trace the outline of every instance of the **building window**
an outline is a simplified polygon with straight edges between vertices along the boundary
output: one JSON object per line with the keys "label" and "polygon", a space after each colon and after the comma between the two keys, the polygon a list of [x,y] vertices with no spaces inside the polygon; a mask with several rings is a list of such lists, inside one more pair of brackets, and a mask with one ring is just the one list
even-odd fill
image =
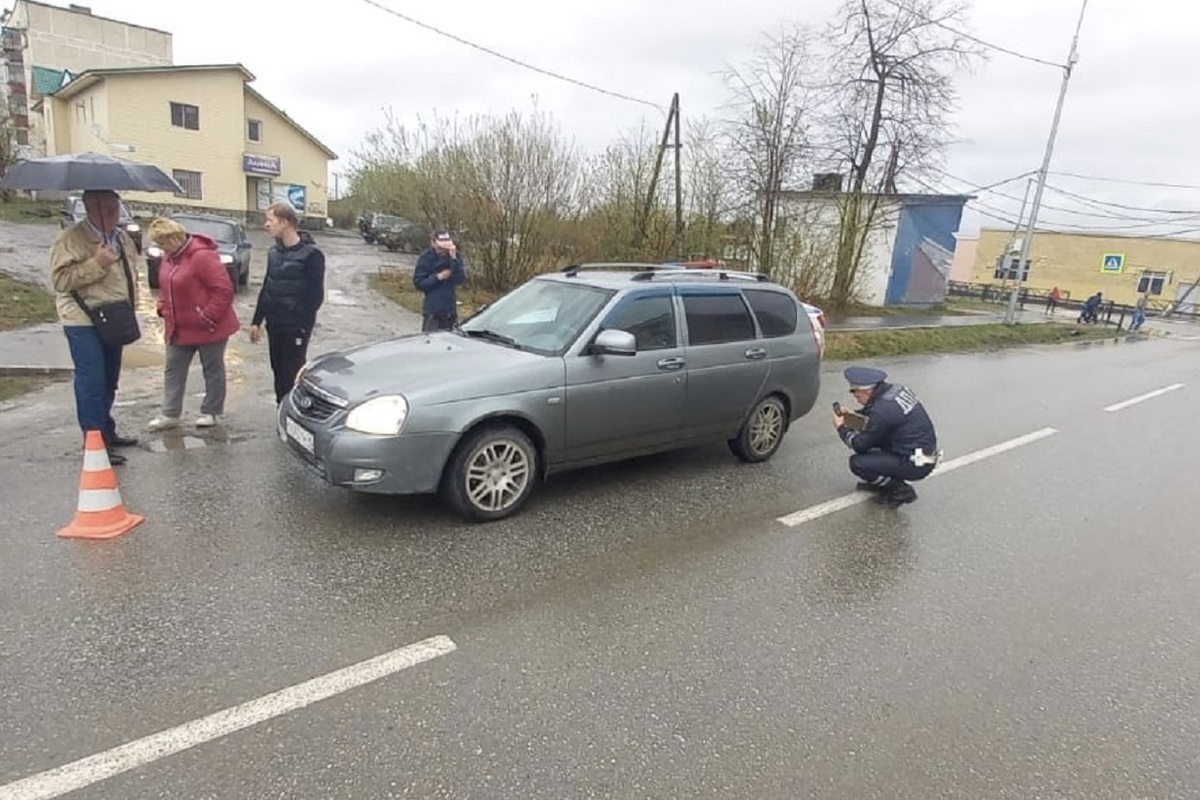
{"label": "building window", "polygon": [[202,174],[199,172],[175,169],[172,173],[173,178],[179,183],[183,190],[183,193],[176,193],[177,197],[193,200],[203,200]]}
{"label": "building window", "polygon": [[259,120],[254,120],[252,119],[247,121],[247,137],[249,142],[262,142],[262,122]]}
{"label": "building window", "polygon": [[[997,268],[994,272],[994,278],[998,280],[1017,280],[1021,277],[1019,268],[1020,260],[1019,256],[1010,256],[999,260]],[[1025,278],[1028,278],[1030,267],[1028,260],[1026,263]]]}
{"label": "building window", "polygon": [[1159,272],[1143,272],[1139,279],[1137,290],[1139,294],[1147,292],[1152,295],[1161,295],[1168,278],[1167,273]]}
{"label": "building window", "polygon": [[172,126],[198,131],[200,129],[199,122],[199,110],[197,106],[180,103],[171,102],[170,106]]}

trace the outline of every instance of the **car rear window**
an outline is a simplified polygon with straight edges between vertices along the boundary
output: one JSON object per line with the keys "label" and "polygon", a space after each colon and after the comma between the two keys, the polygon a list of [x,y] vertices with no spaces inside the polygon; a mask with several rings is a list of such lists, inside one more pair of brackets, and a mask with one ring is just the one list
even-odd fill
{"label": "car rear window", "polygon": [[764,338],[772,338],[792,335],[797,328],[798,314],[798,305],[792,298],[780,292],[757,290],[745,290],[745,295],[758,320]]}
{"label": "car rear window", "polygon": [[683,299],[688,329],[688,339],[690,346],[752,340],[756,338],[754,323],[746,304],[739,293],[724,293],[720,294],[684,294]]}

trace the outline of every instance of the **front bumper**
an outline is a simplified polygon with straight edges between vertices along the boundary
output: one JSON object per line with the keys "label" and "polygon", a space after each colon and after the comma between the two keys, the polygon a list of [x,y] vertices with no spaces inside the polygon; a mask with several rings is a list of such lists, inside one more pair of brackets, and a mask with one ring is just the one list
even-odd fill
{"label": "front bumper", "polygon": [[338,412],[328,421],[320,422],[307,418],[297,410],[290,395],[278,406],[277,433],[289,450],[328,484],[366,493],[394,495],[435,493],[439,488],[444,467],[459,438],[453,433],[402,434],[394,437],[377,436],[355,432],[339,426],[344,413]]}

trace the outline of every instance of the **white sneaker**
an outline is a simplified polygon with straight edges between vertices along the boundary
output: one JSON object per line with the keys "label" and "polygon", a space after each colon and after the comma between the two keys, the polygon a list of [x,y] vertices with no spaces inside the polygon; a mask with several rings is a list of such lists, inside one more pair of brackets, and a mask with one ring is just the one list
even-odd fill
{"label": "white sneaker", "polygon": [[175,428],[180,425],[180,417],[163,415],[151,420],[148,425],[149,431],[160,431]]}
{"label": "white sneaker", "polygon": [[196,419],[195,425],[199,428],[207,428],[216,426],[219,421],[219,415],[203,414]]}

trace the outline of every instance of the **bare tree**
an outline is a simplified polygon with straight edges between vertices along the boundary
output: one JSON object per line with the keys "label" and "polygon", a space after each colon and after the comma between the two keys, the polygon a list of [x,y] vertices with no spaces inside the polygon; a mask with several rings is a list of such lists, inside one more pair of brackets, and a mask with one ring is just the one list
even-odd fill
{"label": "bare tree", "polygon": [[774,246],[778,231],[780,205],[785,188],[797,178],[805,164],[812,114],[814,75],[812,33],[805,28],[796,25],[775,36],[769,36],[747,63],[726,68],[723,77],[732,97],[730,106],[733,116],[725,122],[723,133],[730,160],[731,177],[743,193],[743,213],[755,219],[757,231],[750,245],[759,269],[770,273],[776,269]]}
{"label": "bare tree", "polygon": [[725,162],[725,153],[717,124],[707,117],[688,122],[684,145],[685,210],[687,227],[685,237],[687,251],[694,257],[718,257],[723,253],[728,227],[726,223],[734,206],[729,177]]}
{"label": "bare tree", "polygon": [[974,41],[960,33],[965,22],[965,6],[956,0],[845,0],[829,30],[831,80],[822,131],[826,140],[828,162],[849,170],[848,194],[839,199],[840,217],[836,270],[830,296],[835,309],[852,302],[871,232],[879,220],[884,195],[894,194],[906,175],[919,175],[936,166],[950,140],[950,117],[957,106],[956,75],[969,69],[983,53]]}
{"label": "bare tree", "polygon": [[[17,162],[19,153],[16,132],[8,115],[4,114],[0,118],[0,175],[4,174],[10,166]],[[12,192],[5,190],[0,192],[0,202],[8,202],[12,196]]]}

